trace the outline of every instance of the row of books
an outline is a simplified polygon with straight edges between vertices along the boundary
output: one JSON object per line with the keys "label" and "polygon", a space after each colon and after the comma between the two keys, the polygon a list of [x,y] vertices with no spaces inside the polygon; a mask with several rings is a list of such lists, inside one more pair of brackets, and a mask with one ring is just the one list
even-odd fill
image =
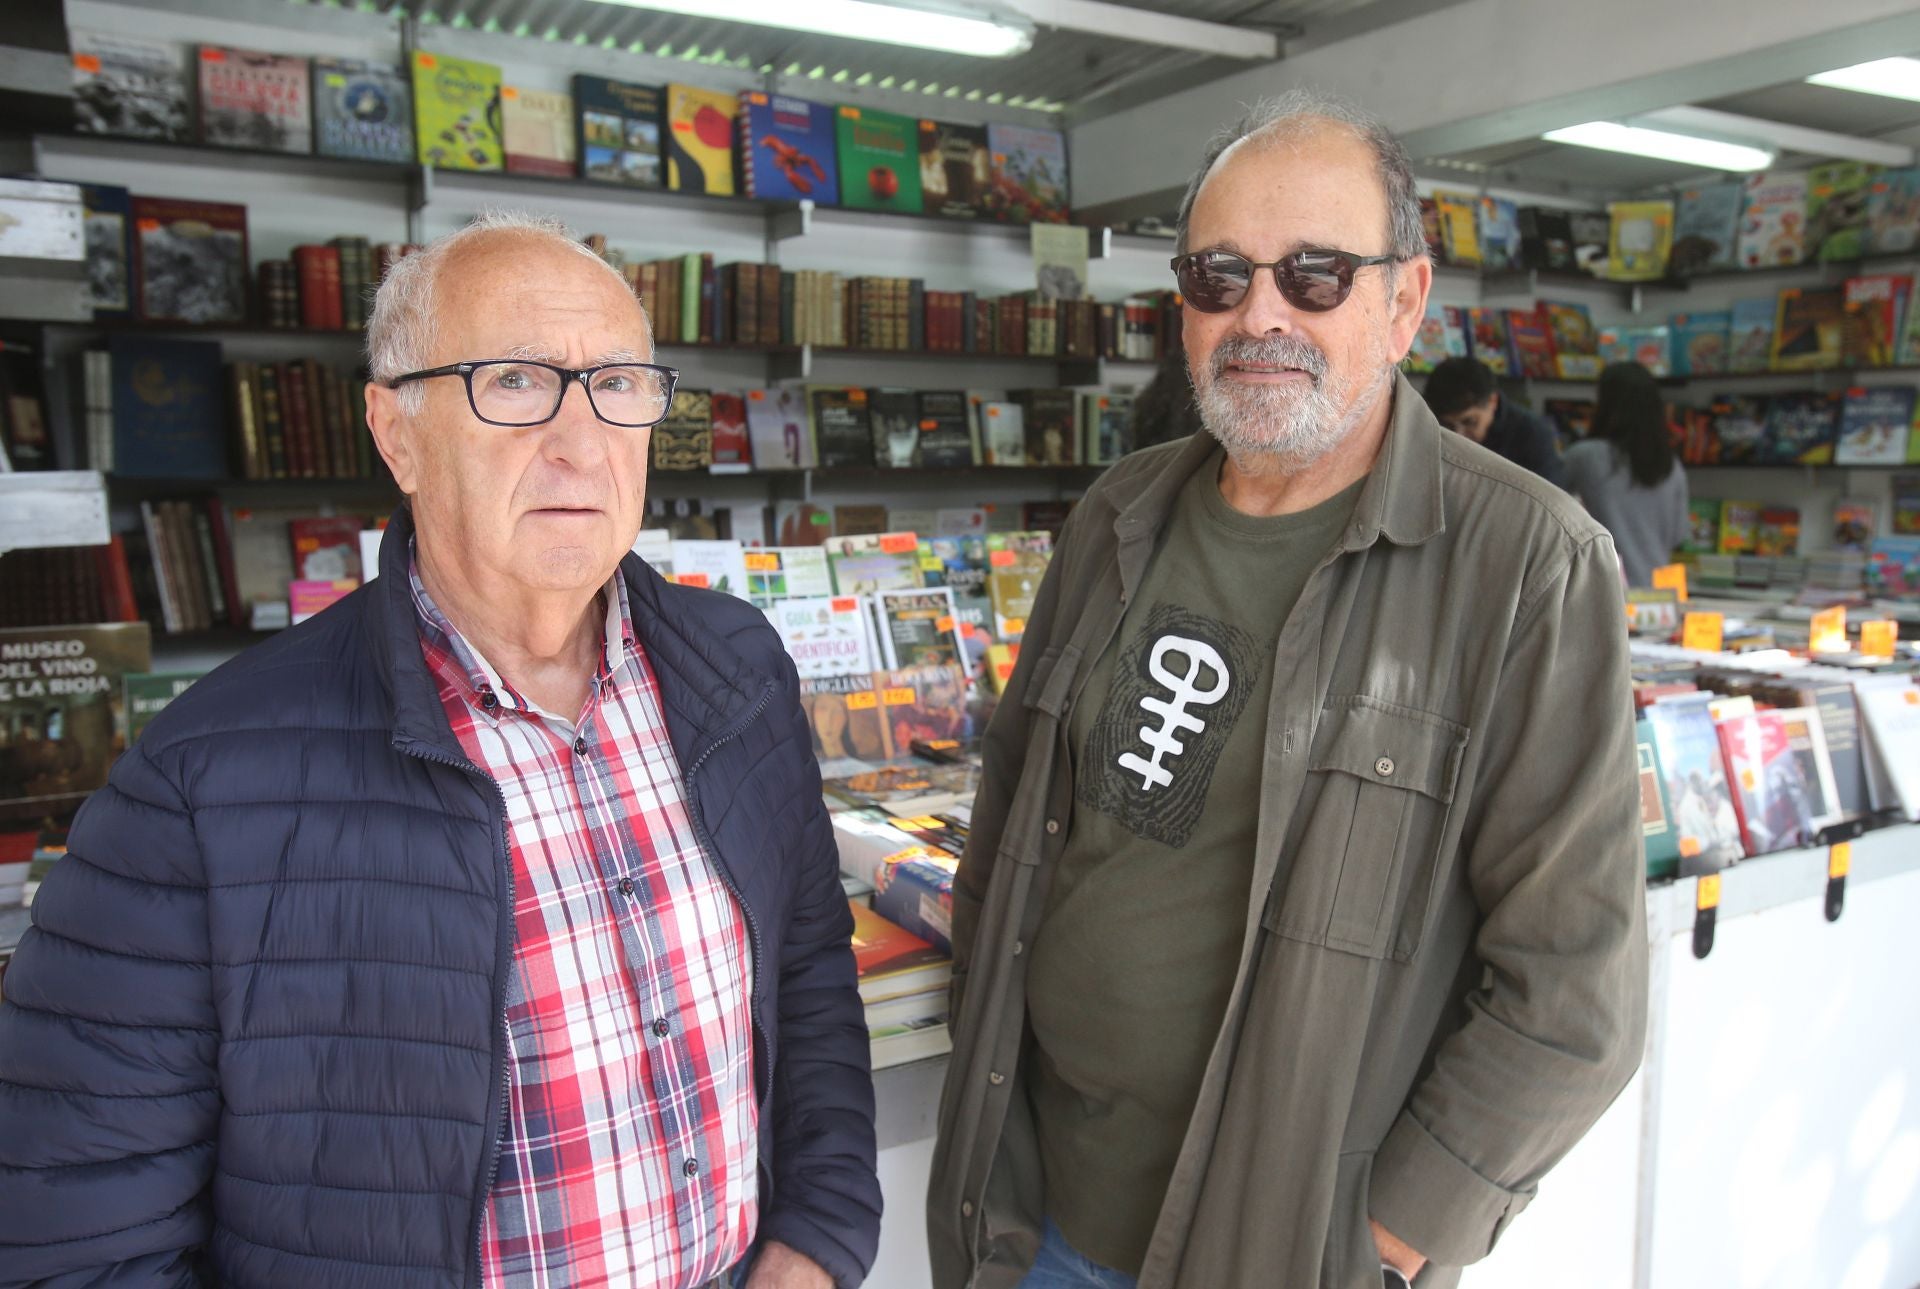
{"label": "row of books", "polygon": [[1440,190],[1421,202],[1430,250],[1438,262],[1495,272],[1525,269],[1585,273],[1615,281],[1634,282],[1908,253],[1920,248],[1920,168],[1887,169],[1859,162],[1836,162],[1802,171],[1757,173],[1743,179],[1682,187],[1670,199],[1611,202],[1605,212],[1519,205],[1503,198]]}
{"label": "row of books", "polygon": [[1826,391],[1799,391],[1765,395],[1717,394],[1706,407],[1674,408],[1675,446],[1683,463],[1690,465],[1738,466],[1799,465],[1888,466],[1920,464],[1920,425],[1916,425],[1916,388],[1909,386],[1875,386]]}
{"label": "row of books", "polygon": [[1657,376],[1697,377],[1735,373],[1798,372],[1920,366],[1920,310],[1908,309],[1914,279],[1908,274],[1861,275],[1833,287],[1788,288],[1771,297],[1737,301],[1728,310],[1673,314],[1665,323],[1597,326],[1585,305],[1540,301],[1531,310],[1430,305],[1408,355],[1408,370],[1422,373],[1451,357],[1474,356],[1499,374],[1546,380],[1589,381],[1608,363],[1635,361]]}
{"label": "row of books", "polygon": [[1004,124],[966,125],[758,92],[738,95],[688,84],[646,85],[575,74],[568,93],[508,84],[499,65],[416,50],[409,66],[291,55],[76,29],[73,33],[75,126],[85,132],[476,171],[498,171],[717,195],[734,195],[965,219],[1064,223],[1070,196],[1065,136],[1057,130]]}
{"label": "row of books", "polygon": [[1004,391],[784,385],[738,392],[677,389],[666,419],[654,428],[650,447],[655,470],[725,473],[803,469],[960,469],[974,467],[1108,465],[1128,451],[1133,394],[1125,391],[1079,391],[1057,388]]}
{"label": "row of books", "polygon": [[1650,877],[1706,873],[1753,856],[1812,845],[1827,827],[1881,815],[1905,821],[1920,819],[1920,694],[1909,671],[1882,673],[1805,663],[1788,668],[1731,654],[1699,655],[1667,646],[1636,644],[1635,690],[1646,858]]}

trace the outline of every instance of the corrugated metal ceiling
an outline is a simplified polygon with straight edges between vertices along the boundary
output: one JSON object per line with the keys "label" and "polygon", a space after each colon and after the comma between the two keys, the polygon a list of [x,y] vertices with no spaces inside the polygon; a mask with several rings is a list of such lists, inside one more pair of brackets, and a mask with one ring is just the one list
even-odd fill
{"label": "corrugated metal ceiling", "polygon": [[[1243,62],[1139,43],[1112,35],[1041,28],[1027,53],[1007,59],[976,58],[678,15],[589,0],[362,0],[355,7],[388,14],[411,14],[426,32],[439,25],[672,58],[744,70],[810,77],[843,84],[867,84],[939,97],[1059,112],[1142,77],[1181,68],[1197,79],[1246,66]],[[1362,9],[1372,0],[1144,0],[1129,7],[1267,31],[1299,32],[1316,21]]]}

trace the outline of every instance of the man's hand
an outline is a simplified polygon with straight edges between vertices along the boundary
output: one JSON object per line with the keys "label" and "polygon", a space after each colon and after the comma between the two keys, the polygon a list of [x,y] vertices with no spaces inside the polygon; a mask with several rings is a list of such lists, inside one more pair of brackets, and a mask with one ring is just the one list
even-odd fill
{"label": "man's hand", "polygon": [[1369,1220],[1375,1243],[1383,1261],[1397,1269],[1411,1282],[1426,1264],[1426,1258],[1415,1251],[1390,1233],[1378,1221]]}
{"label": "man's hand", "polygon": [[768,1242],[759,1254],[744,1289],[835,1289],[831,1276],[815,1262],[787,1246],[776,1242]]}

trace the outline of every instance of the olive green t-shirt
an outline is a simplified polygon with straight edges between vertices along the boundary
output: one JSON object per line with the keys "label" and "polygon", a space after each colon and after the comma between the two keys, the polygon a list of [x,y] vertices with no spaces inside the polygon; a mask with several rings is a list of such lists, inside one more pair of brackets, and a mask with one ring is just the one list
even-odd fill
{"label": "olive green t-shirt", "polygon": [[1310,576],[1334,545],[1358,498],[1360,483],[1306,512],[1259,519],[1233,511],[1218,491],[1220,452],[1186,485],[1112,645],[1095,665],[1070,722],[1076,790],[1069,834],[1032,949],[1027,1002],[1039,1053],[1029,1085],[1038,1123],[1049,1213],[1078,1252],[1106,1266],[1137,1276],[1188,1123],[1238,964],[1250,894],[1267,714],[1278,634]]}

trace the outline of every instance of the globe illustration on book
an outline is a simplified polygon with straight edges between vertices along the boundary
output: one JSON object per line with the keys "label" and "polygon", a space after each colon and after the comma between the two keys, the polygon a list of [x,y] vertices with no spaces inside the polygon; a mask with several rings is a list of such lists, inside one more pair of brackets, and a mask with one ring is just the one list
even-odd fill
{"label": "globe illustration on book", "polygon": [[882,200],[891,199],[898,194],[900,185],[899,176],[890,166],[880,165],[872,168],[868,175],[869,190],[875,198]]}

